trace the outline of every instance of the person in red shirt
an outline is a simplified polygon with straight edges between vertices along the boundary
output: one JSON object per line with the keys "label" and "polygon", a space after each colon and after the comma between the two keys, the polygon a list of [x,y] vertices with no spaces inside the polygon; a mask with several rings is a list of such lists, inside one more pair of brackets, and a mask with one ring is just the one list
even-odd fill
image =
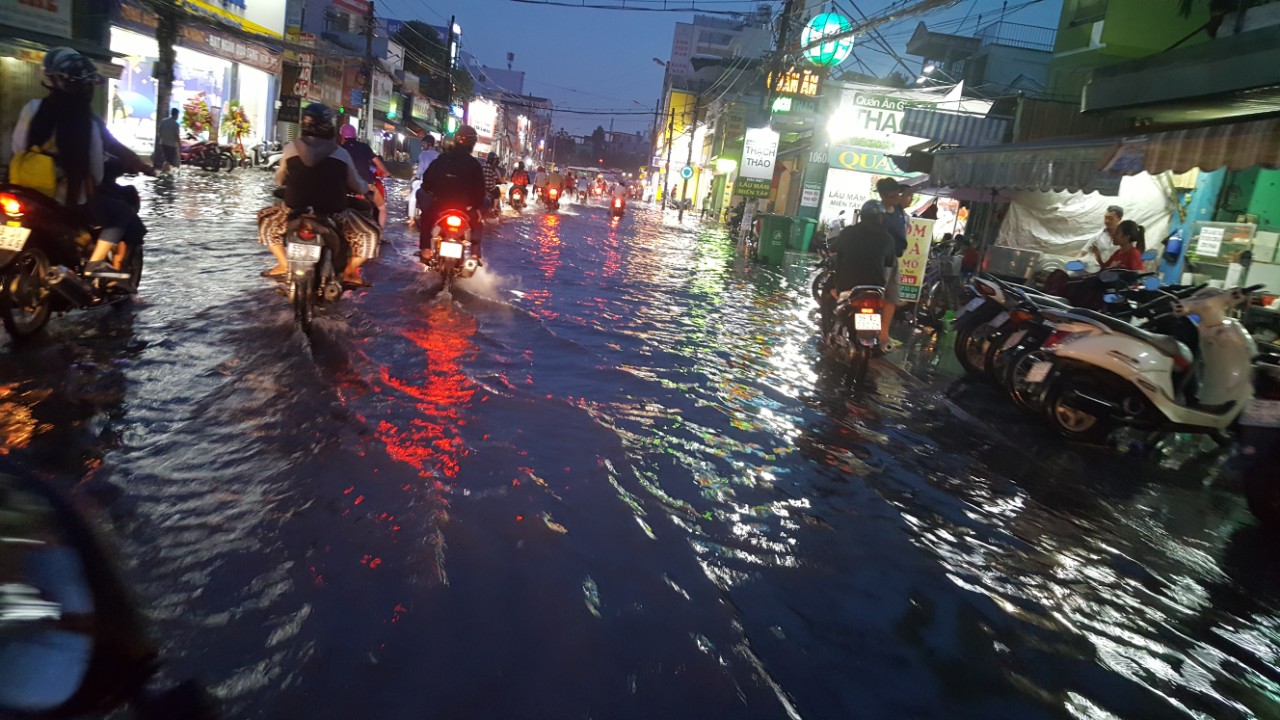
{"label": "person in red shirt", "polygon": [[1145,245],[1144,228],[1131,220],[1125,220],[1119,224],[1115,236],[1118,248],[1105,263],[1101,263],[1103,269],[1126,269],[1136,271],[1143,271],[1144,263],[1141,256]]}

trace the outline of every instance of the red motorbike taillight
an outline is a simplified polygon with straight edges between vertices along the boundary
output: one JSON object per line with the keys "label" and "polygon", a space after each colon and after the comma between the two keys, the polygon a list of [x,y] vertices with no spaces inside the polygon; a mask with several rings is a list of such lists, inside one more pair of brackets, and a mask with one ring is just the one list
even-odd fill
{"label": "red motorbike taillight", "polygon": [[558,196],[558,191],[555,189],[550,189],[549,192],[550,197],[554,198]]}
{"label": "red motorbike taillight", "polygon": [[462,217],[455,215],[450,215],[445,217],[445,224],[451,228],[460,228],[462,225]]}
{"label": "red motorbike taillight", "polygon": [[1192,368],[1192,361],[1180,355],[1171,358],[1176,372],[1186,372]]}
{"label": "red motorbike taillight", "polygon": [[985,283],[979,282],[975,284],[979,293],[984,296],[991,297],[996,294],[995,288]]}
{"label": "red motorbike taillight", "polygon": [[1031,322],[1035,317],[1032,313],[1020,310],[1015,310],[1010,315],[1010,320],[1014,323],[1020,325]]}
{"label": "red motorbike taillight", "polygon": [[315,239],[316,235],[314,228],[306,225],[298,227],[297,234],[300,239],[307,240],[311,240]]}
{"label": "red motorbike taillight", "polygon": [[619,199],[615,199],[614,203],[614,207],[617,208],[621,208],[622,206],[622,201]]}
{"label": "red motorbike taillight", "polygon": [[0,209],[5,215],[14,217],[21,216],[24,212],[24,208],[22,203],[15,195],[8,193],[2,193],[0,196]]}

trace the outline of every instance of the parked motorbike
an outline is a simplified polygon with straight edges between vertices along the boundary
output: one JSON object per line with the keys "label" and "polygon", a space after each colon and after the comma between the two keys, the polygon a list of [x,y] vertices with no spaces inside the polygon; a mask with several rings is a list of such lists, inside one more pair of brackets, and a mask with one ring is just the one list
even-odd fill
{"label": "parked motorbike", "polygon": [[[138,219],[139,232],[117,244],[112,262],[117,270],[91,273],[85,269],[95,246],[100,228],[78,210],[64,206],[40,192],[16,185],[0,184],[0,215],[5,220],[0,229],[0,318],[11,337],[20,340],[34,335],[44,327],[53,313],[123,302],[136,292],[143,270],[143,249],[140,238],[146,232]],[[120,187],[114,185],[115,176],[110,173],[100,192],[112,192],[136,199],[136,192],[130,186]]]}
{"label": "parked motorbike", "polygon": [[1240,451],[1233,463],[1242,474],[1245,496],[1252,514],[1266,527],[1273,530],[1280,530],[1280,481],[1277,477],[1276,468],[1280,463],[1280,355],[1266,355],[1256,359],[1254,376],[1255,397],[1250,405],[1239,417]]}
{"label": "parked motorbike", "polygon": [[626,200],[621,197],[614,197],[611,204],[610,213],[611,217],[621,218],[624,214],[626,205]]}
{"label": "parked motorbike", "polygon": [[181,164],[186,165],[192,165],[211,172],[221,169],[225,162],[223,150],[215,140],[200,140],[193,135],[188,135],[187,140],[190,141],[182,145],[180,152]]}
{"label": "parked motorbike", "polygon": [[477,270],[479,262],[471,253],[471,223],[466,214],[460,211],[450,210],[442,214],[431,230],[431,256],[426,266],[439,273],[446,289],[457,279],[465,279],[471,277]]}
{"label": "parked motorbike", "polygon": [[878,286],[856,286],[838,295],[832,323],[826,334],[826,342],[840,360],[849,362],[847,379],[854,384],[860,384],[865,380],[871,357],[877,351],[882,328],[885,299],[885,288]]}
{"label": "parked motorbike", "polygon": [[1041,346],[1052,355],[1030,369],[1026,381],[1046,384],[1045,405],[1049,421],[1058,432],[1073,439],[1095,441],[1103,439],[1120,424],[1147,430],[1211,433],[1221,440],[1223,431],[1237,419],[1253,399],[1251,362],[1257,351],[1252,338],[1239,322],[1226,315],[1231,309],[1246,302],[1262,285],[1227,290],[1207,288],[1186,299],[1160,298],[1149,304],[1163,315],[1190,320],[1198,337],[1198,353],[1194,353],[1175,337],[1146,331],[1096,312],[1085,315],[1105,328],[1106,332],[1080,337],[1070,333],[1056,333]]}
{"label": "parked motorbike", "polygon": [[509,203],[514,211],[518,213],[522,211],[526,205],[526,193],[524,186],[514,185],[510,189],[508,195]]}

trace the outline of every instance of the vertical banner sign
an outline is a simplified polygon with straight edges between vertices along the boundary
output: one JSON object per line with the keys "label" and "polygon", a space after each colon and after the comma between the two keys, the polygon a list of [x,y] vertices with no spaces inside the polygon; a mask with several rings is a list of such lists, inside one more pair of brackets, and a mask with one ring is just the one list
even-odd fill
{"label": "vertical banner sign", "polygon": [[745,134],[742,161],[734,192],[744,197],[767,198],[771,191],[775,167],[776,157],[780,134],[769,128],[749,128]]}
{"label": "vertical banner sign", "polygon": [[820,204],[824,187],[822,182],[806,181],[803,183],[800,204],[801,207],[809,207],[816,208]]}
{"label": "vertical banner sign", "polygon": [[899,298],[905,301],[917,301],[920,294],[933,235],[934,220],[910,217],[907,234],[908,247],[899,261]]}

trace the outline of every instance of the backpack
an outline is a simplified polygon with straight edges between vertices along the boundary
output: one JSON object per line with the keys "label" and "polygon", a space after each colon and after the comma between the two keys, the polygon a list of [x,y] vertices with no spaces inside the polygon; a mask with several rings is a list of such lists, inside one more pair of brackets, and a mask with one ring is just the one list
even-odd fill
{"label": "backpack", "polygon": [[11,160],[9,168],[9,183],[30,188],[51,197],[55,196],[58,184],[57,169],[53,156],[47,153],[40,146],[33,146],[29,149],[16,153]]}

